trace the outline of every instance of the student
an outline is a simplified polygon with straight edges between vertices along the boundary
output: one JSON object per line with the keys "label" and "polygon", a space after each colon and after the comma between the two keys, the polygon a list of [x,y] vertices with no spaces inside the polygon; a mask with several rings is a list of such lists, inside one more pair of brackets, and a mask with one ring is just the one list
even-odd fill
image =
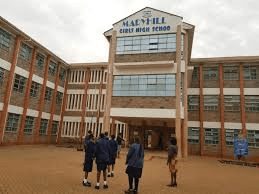
{"label": "student", "polygon": [[105,132],[104,135],[106,140],[109,140],[108,132]]}
{"label": "student", "polygon": [[106,177],[106,171],[109,160],[109,144],[107,140],[106,141],[105,136],[102,132],[100,135],[100,139],[97,141],[96,146],[96,152],[95,152],[97,168],[97,182],[95,188],[95,189],[99,189],[100,187],[100,178],[101,172],[103,172],[103,176],[104,182],[103,188],[106,189],[108,188]]}
{"label": "student", "polygon": [[168,148],[168,155],[167,164],[169,167],[169,171],[171,175],[171,183],[167,186],[173,187],[177,187],[176,176],[177,171],[176,166],[177,162],[176,158],[178,153],[177,141],[175,137],[172,137],[170,140],[170,144]]}
{"label": "student", "polygon": [[125,140],[122,138],[122,134],[120,132],[116,139],[118,145],[117,154],[117,158],[121,157],[120,156],[120,154],[122,142],[123,141]]}
{"label": "student", "polygon": [[[130,146],[127,156],[126,161],[127,166],[126,171],[127,175],[128,173],[129,189],[124,192],[128,194],[134,193],[133,194],[139,193],[138,192],[139,179],[141,178],[144,161],[144,151],[143,147],[140,143],[140,141],[139,137],[135,137],[134,139],[134,143]],[[134,182],[134,190],[133,187],[133,180]]]}
{"label": "student", "polygon": [[95,151],[95,145],[94,141],[93,134],[90,134],[87,141],[85,141],[85,152],[84,167],[83,169],[85,173],[85,175],[82,185],[83,183],[83,186],[91,187],[91,183],[88,180],[87,181],[89,172],[92,172],[93,162],[94,155]]}
{"label": "student", "polygon": [[110,140],[109,141],[110,154],[110,158],[108,168],[108,177],[114,177],[114,169],[117,153],[118,145],[116,140],[115,142],[115,135],[112,135]]}

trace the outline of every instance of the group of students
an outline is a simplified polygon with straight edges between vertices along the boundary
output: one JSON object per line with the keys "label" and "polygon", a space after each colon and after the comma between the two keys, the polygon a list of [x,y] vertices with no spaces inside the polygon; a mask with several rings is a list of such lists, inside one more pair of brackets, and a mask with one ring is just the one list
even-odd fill
{"label": "group of students", "polygon": [[[115,135],[111,135],[111,138],[108,137],[108,133],[101,133],[99,138],[95,143],[93,134],[89,131],[87,136],[85,140],[85,153],[84,166],[85,176],[83,182],[83,186],[91,187],[91,184],[88,180],[88,174],[92,171],[94,158],[96,163],[97,169],[97,181],[95,189],[100,189],[100,180],[101,172],[103,172],[103,179],[104,181],[103,188],[106,189],[108,188],[107,179],[107,167],[108,169],[108,177],[114,177],[114,169],[116,158],[119,154],[121,146],[123,140],[120,133],[117,137],[115,141]],[[142,171],[144,163],[144,150],[143,146],[140,142],[140,137],[134,137],[133,142],[129,148],[126,158],[126,173],[128,176],[129,189],[124,192],[127,194],[134,194],[138,193],[138,189],[139,181],[142,175]],[[167,162],[171,176],[171,183],[167,186],[173,187],[177,187],[176,179],[176,175],[177,171],[176,167],[177,161],[176,159],[178,150],[176,138],[172,137],[170,140],[168,150],[168,157]]]}

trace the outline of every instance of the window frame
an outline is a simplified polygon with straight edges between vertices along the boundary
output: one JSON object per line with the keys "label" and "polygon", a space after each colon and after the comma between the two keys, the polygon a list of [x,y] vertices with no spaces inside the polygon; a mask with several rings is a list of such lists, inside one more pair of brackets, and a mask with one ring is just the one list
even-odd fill
{"label": "window frame", "polygon": [[5,131],[8,132],[17,132],[19,124],[20,116],[19,114],[12,113],[8,113],[8,117],[6,121]]}
{"label": "window frame", "polygon": [[31,116],[26,116],[24,128],[24,134],[32,134],[34,125],[34,122],[35,118]]}
{"label": "window frame", "polygon": [[10,50],[11,45],[12,35],[0,27],[0,49],[5,50],[3,51],[9,52]]}
{"label": "window frame", "polygon": [[17,92],[23,93],[25,86],[26,82],[26,78],[18,74],[15,74],[14,82],[13,86],[13,90]]}
{"label": "window frame", "polygon": [[39,135],[47,135],[48,123],[49,125],[48,120],[49,119],[41,119],[39,133]]}

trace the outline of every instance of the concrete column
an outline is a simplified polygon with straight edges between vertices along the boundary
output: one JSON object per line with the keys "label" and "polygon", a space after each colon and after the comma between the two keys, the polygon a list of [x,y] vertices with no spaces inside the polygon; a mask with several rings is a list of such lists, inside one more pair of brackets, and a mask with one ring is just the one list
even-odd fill
{"label": "concrete column", "polygon": [[59,125],[58,132],[56,140],[57,145],[58,144],[60,144],[61,135],[63,127],[63,120],[66,107],[67,103],[67,91],[69,76],[69,72],[68,69],[66,72],[66,76],[64,77],[66,77],[64,86],[64,90],[62,102],[62,107],[60,115],[60,120]]}
{"label": "concrete column", "polygon": [[220,135],[220,143],[221,153],[221,157],[225,157],[224,156],[226,152],[225,134],[224,119],[224,94],[223,90],[224,86],[224,82],[223,77],[224,77],[223,64],[220,64],[219,67],[219,77],[220,93],[220,120],[221,124]]}
{"label": "concrete column", "polygon": [[177,64],[176,70],[177,68],[176,77],[176,110],[175,127],[175,133],[178,144],[178,157],[182,157],[182,143],[181,124],[181,32],[182,28],[181,25],[179,25],[177,26],[176,43],[176,66]]}
{"label": "concrete column", "polygon": [[33,49],[32,57],[30,65],[29,75],[26,86],[24,100],[23,108],[23,112],[21,120],[20,127],[18,132],[17,143],[22,143],[23,141],[23,137],[25,124],[27,111],[29,103],[30,95],[30,91],[32,83],[32,77],[34,73],[36,57],[37,52],[37,48],[35,46]]}
{"label": "concrete column", "polygon": [[6,123],[6,121],[8,113],[8,107],[10,100],[12,89],[13,84],[15,67],[17,63],[20,46],[22,37],[21,36],[17,36],[15,40],[14,50],[12,59],[11,66],[9,73],[8,81],[7,82],[7,86],[5,94],[3,103],[3,107],[0,119],[0,144],[4,143],[3,142],[4,136],[4,131]]}
{"label": "concrete column", "polygon": [[116,49],[116,31],[113,31],[112,34],[111,41],[110,39],[109,56],[108,73],[107,87],[106,92],[106,105],[104,115],[104,131],[110,132],[110,113],[112,96],[113,80],[113,65],[115,61]]}
{"label": "concrete column", "polygon": [[244,80],[243,65],[244,64],[240,63],[239,68],[240,76],[239,74],[240,79],[239,77],[240,83],[240,104],[241,116],[242,130],[242,134],[246,136],[247,132],[246,127],[246,121],[245,104],[244,87]]}
{"label": "concrete column", "polygon": [[34,143],[39,143],[39,132],[41,120],[42,112],[45,100],[44,98],[45,96],[46,86],[48,75],[48,69],[50,61],[51,56],[49,54],[45,62],[44,75],[42,87],[40,97],[38,108],[39,113],[37,118],[36,121],[34,128],[34,132],[33,139]]}

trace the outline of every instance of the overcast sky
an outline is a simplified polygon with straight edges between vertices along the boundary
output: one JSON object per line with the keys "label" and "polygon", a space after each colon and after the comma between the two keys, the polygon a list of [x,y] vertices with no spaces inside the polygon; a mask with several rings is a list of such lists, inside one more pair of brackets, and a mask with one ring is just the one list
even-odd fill
{"label": "overcast sky", "polygon": [[195,30],[193,47],[192,52],[192,58],[201,57],[231,56],[248,55],[259,55],[259,1],[255,0],[155,0],[69,0],[0,0],[0,15],[57,55],[69,63],[74,62],[96,62],[108,60],[108,43],[102,33],[111,28],[112,24],[147,6],[151,7],[175,14],[183,17],[185,22],[195,25]]}

